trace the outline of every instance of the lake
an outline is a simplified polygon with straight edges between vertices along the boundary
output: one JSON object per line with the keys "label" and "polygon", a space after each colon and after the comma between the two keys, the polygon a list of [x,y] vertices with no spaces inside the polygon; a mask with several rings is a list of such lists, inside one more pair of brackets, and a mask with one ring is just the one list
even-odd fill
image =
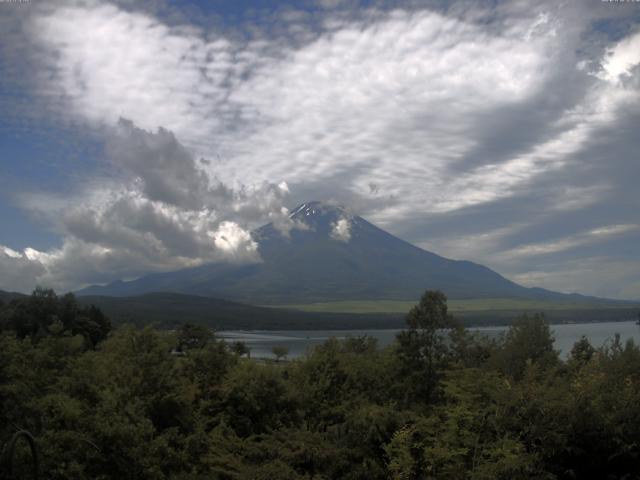
{"label": "lake", "polygon": [[[367,335],[376,338],[379,346],[383,347],[391,344],[400,330],[396,329],[387,330],[292,330],[270,331],[263,330],[245,331],[220,331],[215,333],[217,337],[229,342],[242,341],[250,348],[252,358],[274,358],[271,349],[275,346],[283,346],[289,349],[288,359],[302,356],[311,348],[321,344],[331,337],[342,338]],[[555,337],[555,346],[564,358],[568,355],[573,345],[582,335],[586,336],[594,347],[598,347],[613,339],[615,334],[619,333],[623,343],[628,339],[632,338],[636,343],[640,343],[640,327],[632,321],[623,322],[585,323],[550,325]],[[509,328],[504,326],[498,327],[470,327],[469,331],[477,331],[492,337],[497,336]]]}

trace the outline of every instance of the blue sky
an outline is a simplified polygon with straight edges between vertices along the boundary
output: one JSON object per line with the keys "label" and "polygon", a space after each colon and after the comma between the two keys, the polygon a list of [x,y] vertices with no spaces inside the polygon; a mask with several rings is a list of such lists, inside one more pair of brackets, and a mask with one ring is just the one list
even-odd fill
{"label": "blue sky", "polygon": [[633,2],[469,2],[304,0],[287,2],[248,1],[150,2],[69,0],[43,3],[0,3],[0,236],[0,289],[28,291],[38,283],[62,290],[214,261],[259,262],[258,250],[249,230],[272,220],[288,231],[286,210],[310,199],[335,200],[404,239],[442,255],[482,263],[524,285],[610,297],[640,299],[640,197],[637,193],[640,110],[640,5]]}

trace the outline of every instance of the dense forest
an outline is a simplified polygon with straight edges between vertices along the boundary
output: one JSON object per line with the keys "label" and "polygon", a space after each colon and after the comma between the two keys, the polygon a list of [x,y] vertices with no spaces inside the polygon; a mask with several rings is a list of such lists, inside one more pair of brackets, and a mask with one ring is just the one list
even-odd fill
{"label": "dense forest", "polygon": [[[16,431],[27,430],[36,441],[42,479],[500,479],[640,479],[640,349],[632,341],[622,344],[618,337],[607,345],[593,347],[583,337],[564,361],[554,350],[552,332],[542,316],[519,317],[503,337],[492,340],[467,332],[448,314],[445,296],[438,292],[427,292],[406,317],[407,327],[390,347],[381,350],[371,338],[332,339],[300,359],[289,361],[258,361],[248,358],[247,349],[219,341],[208,328],[188,324],[175,331],[120,326],[115,329],[98,308],[78,305],[73,295],[58,297],[51,291],[37,289],[30,298],[7,301],[0,309],[0,446],[5,446],[2,475],[8,476],[8,446]],[[28,478],[32,462],[27,443],[19,440],[12,458],[15,478]]]}

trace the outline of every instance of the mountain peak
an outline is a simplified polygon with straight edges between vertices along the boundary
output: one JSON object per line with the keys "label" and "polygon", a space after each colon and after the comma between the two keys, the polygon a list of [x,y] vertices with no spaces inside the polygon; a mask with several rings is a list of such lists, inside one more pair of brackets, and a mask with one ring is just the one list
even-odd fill
{"label": "mountain peak", "polygon": [[315,201],[309,201],[302,204],[290,211],[290,218],[297,218],[313,216],[318,216],[333,215],[337,216],[342,215],[346,215],[346,210],[343,206],[327,202],[313,200]]}
{"label": "mountain peak", "polygon": [[332,231],[338,223],[353,222],[356,218],[349,214],[345,208],[339,205],[331,203],[318,201],[310,201],[302,204],[291,211],[289,216],[292,220],[306,225],[316,232],[321,233]]}

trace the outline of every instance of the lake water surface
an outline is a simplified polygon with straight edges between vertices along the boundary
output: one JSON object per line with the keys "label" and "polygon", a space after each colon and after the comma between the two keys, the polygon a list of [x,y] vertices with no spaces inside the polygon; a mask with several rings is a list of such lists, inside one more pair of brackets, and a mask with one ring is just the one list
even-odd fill
{"label": "lake water surface", "polygon": [[[217,337],[229,342],[236,341],[244,341],[250,349],[252,358],[274,358],[271,349],[275,346],[283,346],[289,349],[288,359],[302,356],[311,348],[321,344],[331,337],[342,338],[367,335],[376,338],[380,347],[386,346],[393,342],[396,335],[400,330],[395,329],[381,330],[292,330],[270,331],[263,330],[245,331],[220,331],[215,333]],[[640,343],[640,327],[632,321],[620,322],[568,324],[551,325],[555,340],[555,346],[564,358],[568,355],[573,345],[582,335],[586,336],[594,347],[598,347],[613,339],[616,333],[620,334],[622,342],[632,338],[636,343]],[[469,328],[470,331],[477,331],[492,337],[506,331],[508,327],[487,327]]]}

